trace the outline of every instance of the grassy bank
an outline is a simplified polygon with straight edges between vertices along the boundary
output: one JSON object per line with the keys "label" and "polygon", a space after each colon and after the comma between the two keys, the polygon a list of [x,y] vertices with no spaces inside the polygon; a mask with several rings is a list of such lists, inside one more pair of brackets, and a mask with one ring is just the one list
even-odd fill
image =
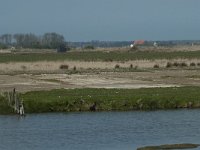
{"label": "grassy bank", "polygon": [[65,89],[46,91],[42,91],[28,92],[24,94],[21,94],[21,98],[23,98],[25,106],[26,113],[51,112],[58,112],[81,111],[89,111],[93,108],[94,104],[97,111],[109,111],[113,110],[113,111],[117,110],[121,111],[136,110],[147,110],[166,109],[189,108],[200,108],[200,87],[181,87],[177,88],[160,88],[138,89]]}
{"label": "grassy bank", "polygon": [[4,97],[0,95],[0,114],[12,114],[13,113],[13,109],[12,108],[8,106],[8,102],[5,97]]}
{"label": "grassy bank", "polygon": [[92,52],[90,51],[86,52],[70,52],[62,54],[60,53],[33,53],[27,54],[29,53],[23,54],[18,53],[14,54],[0,54],[0,63],[11,62],[24,62],[45,61],[49,61],[70,60],[91,61],[118,61],[139,60],[146,60],[165,59],[175,59],[179,58],[188,59],[192,59],[194,58],[199,59],[200,57],[200,51],[191,51],[183,52],[185,51],[173,52],[144,52],[140,51],[136,52],[124,52],[114,51],[107,53],[109,52],[95,51]]}

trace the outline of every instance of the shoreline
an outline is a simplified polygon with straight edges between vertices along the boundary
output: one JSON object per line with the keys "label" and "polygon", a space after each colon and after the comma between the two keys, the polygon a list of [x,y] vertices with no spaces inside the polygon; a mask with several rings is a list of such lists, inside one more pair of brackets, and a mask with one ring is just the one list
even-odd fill
{"label": "shoreline", "polygon": [[[130,89],[94,89],[90,88],[84,89],[60,89],[48,91],[33,91],[25,93],[19,93],[20,99],[23,99],[26,114],[31,113],[40,113],[63,112],[87,112],[94,111],[98,112],[107,111],[145,111],[164,110],[191,109],[200,108],[200,87],[170,87],[166,88],[152,88]],[[7,101],[5,95],[3,98],[1,95],[0,104],[0,114],[12,114],[13,110],[7,106]]]}

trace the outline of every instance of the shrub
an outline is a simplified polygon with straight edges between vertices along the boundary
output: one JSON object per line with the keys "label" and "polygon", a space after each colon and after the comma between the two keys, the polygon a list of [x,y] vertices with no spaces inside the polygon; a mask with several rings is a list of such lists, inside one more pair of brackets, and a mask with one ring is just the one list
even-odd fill
{"label": "shrub", "polygon": [[173,66],[177,67],[181,65],[177,62],[175,62],[174,61]]}
{"label": "shrub", "polygon": [[119,63],[118,65],[117,63],[115,66],[115,69],[119,69],[120,67]]}
{"label": "shrub", "polygon": [[172,67],[172,63],[170,62],[168,62],[166,66],[166,68],[168,68]]}
{"label": "shrub", "polygon": [[160,65],[156,64],[152,67],[155,68],[159,68],[159,66]]}
{"label": "shrub", "polygon": [[191,67],[193,67],[197,65],[193,62],[191,63],[190,64]]}
{"label": "shrub", "polygon": [[183,62],[182,63],[174,62],[175,63],[168,62],[166,66],[166,68],[169,68],[173,66],[176,67],[187,67],[188,66],[187,63]]}
{"label": "shrub", "polygon": [[129,67],[131,70],[133,67],[133,65],[131,63]]}
{"label": "shrub", "polygon": [[187,63],[183,62],[179,65],[182,67],[187,67],[188,66]]}
{"label": "shrub", "polygon": [[77,70],[76,66],[74,66],[73,69],[75,72]]}
{"label": "shrub", "polygon": [[70,67],[67,65],[60,65],[60,69],[68,69]]}
{"label": "shrub", "polygon": [[200,66],[200,63],[197,63],[197,66]]}
{"label": "shrub", "polygon": [[95,49],[94,46],[90,45],[88,45],[83,48],[85,49]]}

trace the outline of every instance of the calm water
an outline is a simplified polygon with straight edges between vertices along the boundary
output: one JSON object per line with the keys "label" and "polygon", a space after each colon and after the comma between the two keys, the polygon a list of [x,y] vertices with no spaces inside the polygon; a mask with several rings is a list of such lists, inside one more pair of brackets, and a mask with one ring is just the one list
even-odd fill
{"label": "calm water", "polygon": [[20,118],[17,116],[0,116],[0,150],[74,150],[135,150],[137,147],[147,145],[156,145],[170,143],[200,143],[200,110],[179,110],[177,111],[166,111],[144,112],[109,112],[87,113],[49,114],[37,114],[28,115],[24,118]]}

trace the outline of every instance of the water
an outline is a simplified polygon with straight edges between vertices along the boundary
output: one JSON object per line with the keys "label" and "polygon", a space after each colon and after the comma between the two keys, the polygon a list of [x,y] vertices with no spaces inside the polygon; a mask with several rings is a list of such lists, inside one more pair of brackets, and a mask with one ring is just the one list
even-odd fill
{"label": "water", "polygon": [[134,150],[138,147],[148,145],[153,145],[179,143],[200,143],[200,110],[179,110],[177,111],[166,111],[144,112],[113,112],[81,113],[74,113],[34,114],[29,114],[24,118],[20,118],[17,116],[0,116],[0,150],[74,150]]}

